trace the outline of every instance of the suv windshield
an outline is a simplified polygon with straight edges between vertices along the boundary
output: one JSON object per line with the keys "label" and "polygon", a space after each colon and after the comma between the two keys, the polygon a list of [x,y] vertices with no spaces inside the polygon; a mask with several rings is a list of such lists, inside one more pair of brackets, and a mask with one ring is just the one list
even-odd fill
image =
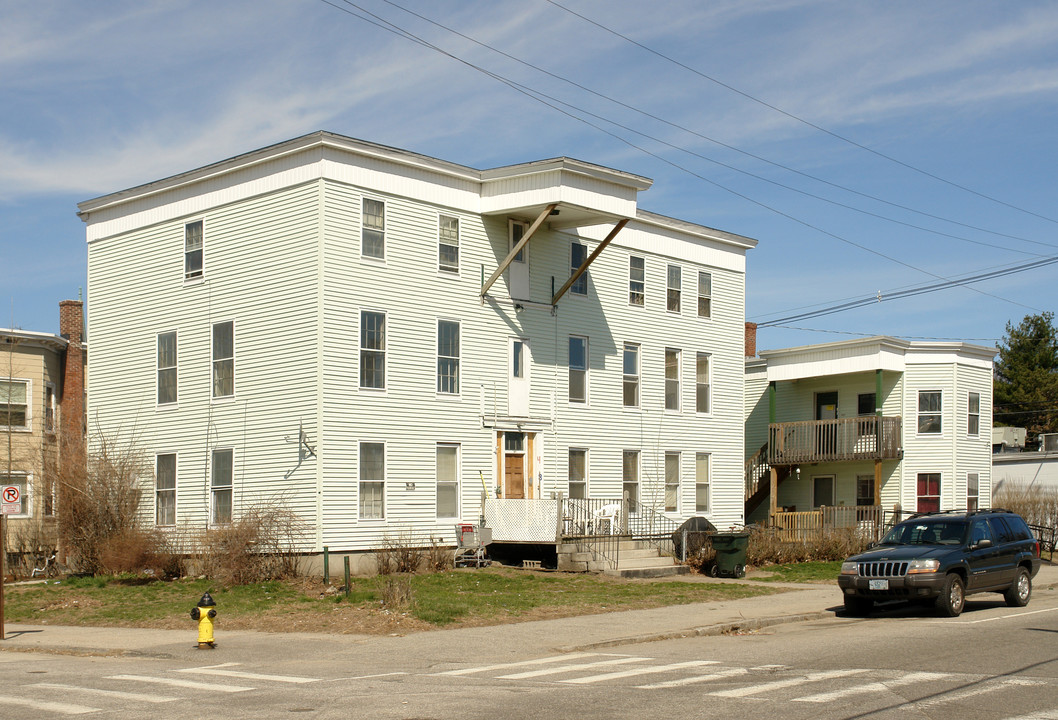
{"label": "suv windshield", "polygon": [[964,521],[938,520],[921,519],[908,521],[895,526],[887,533],[879,544],[883,545],[962,545],[969,525]]}

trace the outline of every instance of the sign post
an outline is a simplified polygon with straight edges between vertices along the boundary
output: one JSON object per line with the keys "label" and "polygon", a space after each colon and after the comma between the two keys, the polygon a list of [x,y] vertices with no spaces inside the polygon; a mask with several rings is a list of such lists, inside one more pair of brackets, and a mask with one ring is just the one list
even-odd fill
{"label": "sign post", "polygon": [[21,491],[18,486],[9,485],[0,488],[0,640],[6,639],[6,634],[4,626],[5,613],[4,606],[4,588],[6,576],[6,542],[7,514],[22,514]]}

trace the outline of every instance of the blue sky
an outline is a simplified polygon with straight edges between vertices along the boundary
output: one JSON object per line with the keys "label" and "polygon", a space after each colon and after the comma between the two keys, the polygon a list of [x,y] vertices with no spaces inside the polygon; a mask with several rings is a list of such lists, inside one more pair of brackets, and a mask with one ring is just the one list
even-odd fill
{"label": "blue sky", "polygon": [[[882,303],[760,329],[758,347],[775,348],[874,334],[996,343],[1008,321],[1058,306],[1058,265],[1049,265],[961,287],[885,301],[894,292],[1058,256],[1054,171],[1058,164],[1058,4],[1047,2],[762,0],[758,2],[677,0],[654,3],[626,0],[355,1],[361,7],[462,59],[465,64],[349,15],[363,11],[342,0],[111,1],[101,4],[60,0],[32,3],[0,0],[0,285],[0,325],[55,332],[59,302],[85,287],[85,240],[75,203],[322,129],[481,168],[564,155],[651,177],[656,183],[639,197],[642,208],[759,239],[747,262],[747,318],[761,322],[880,294]],[[475,69],[470,64],[552,97],[552,108]],[[548,75],[412,15],[401,6],[545,71]]]}

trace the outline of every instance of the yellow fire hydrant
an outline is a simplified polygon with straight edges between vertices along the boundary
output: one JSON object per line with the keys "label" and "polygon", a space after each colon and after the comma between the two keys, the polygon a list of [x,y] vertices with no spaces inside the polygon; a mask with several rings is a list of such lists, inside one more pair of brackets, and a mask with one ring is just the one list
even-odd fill
{"label": "yellow fire hydrant", "polygon": [[192,619],[198,621],[198,649],[212,649],[216,647],[213,632],[213,619],[217,614],[215,602],[207,591],[198,602],[198,606],[189,612]]}

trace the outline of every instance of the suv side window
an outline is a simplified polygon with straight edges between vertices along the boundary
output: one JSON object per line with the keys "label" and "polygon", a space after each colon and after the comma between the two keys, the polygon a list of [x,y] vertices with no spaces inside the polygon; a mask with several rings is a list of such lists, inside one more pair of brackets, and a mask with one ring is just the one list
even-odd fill
{"label": "suv side window", "polygon": [[979,519],[974,521],[972,531],[971,540],[971,544],[975,546],[983,540],[993,540],[993,536],[986,519]]}
{"label": "suv side window", "polygon": [[1033,540],[1033,535],[1023,519],[1018,516],[1005,516],[1004,519],[1011,531],[1016,541]]}
{"label": "suv side window", "polygon": [[988,519],[991,525],[997,542],[1003,544],[1013,542],[1015,539],[1013,534],[1009,529],[1003,518],[998,516]]}

